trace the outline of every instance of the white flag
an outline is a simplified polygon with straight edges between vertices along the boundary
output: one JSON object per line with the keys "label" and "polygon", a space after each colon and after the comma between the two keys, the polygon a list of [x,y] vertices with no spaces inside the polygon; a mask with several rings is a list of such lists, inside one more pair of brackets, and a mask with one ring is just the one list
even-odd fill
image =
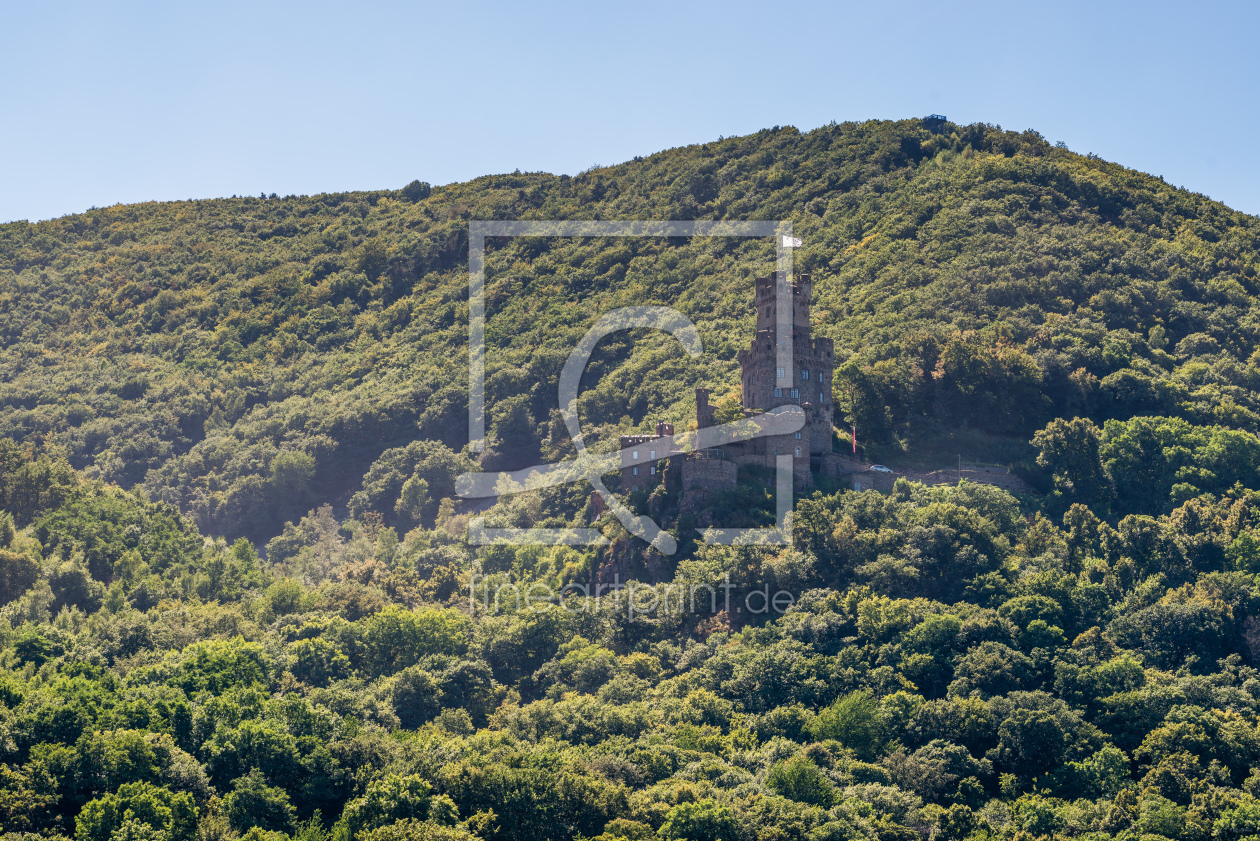
{"label": "white flag", "polygon": [[789,248],[797,248],[802,247],[803,243],[802,239],[788,236],[782,236],[782,247]]}

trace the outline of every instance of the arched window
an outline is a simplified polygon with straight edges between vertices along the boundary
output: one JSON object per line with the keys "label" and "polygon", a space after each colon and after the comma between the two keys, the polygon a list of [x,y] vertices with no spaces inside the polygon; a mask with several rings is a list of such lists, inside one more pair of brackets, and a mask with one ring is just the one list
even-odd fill
{"label": "arched window", "polygon": [[801,450],[800,447],[796,447],[795,450],[795,456],[799,458],[801,454]]}

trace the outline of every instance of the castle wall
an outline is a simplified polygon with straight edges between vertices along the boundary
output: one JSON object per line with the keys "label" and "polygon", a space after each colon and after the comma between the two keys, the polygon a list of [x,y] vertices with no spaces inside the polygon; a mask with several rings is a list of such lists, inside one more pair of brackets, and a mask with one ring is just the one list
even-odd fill
{"label": "castle wall", "polygon": [[708,492],[729,490],[735,488],[737,475],[737,466],[735,462],[724,458],[708,458],[691,456],[684,459],[682,466],[682,482],[684,493],[699,490]]}
{"label": "castle wall", "polygon": [[622,435],[619,439],[621,454],[621,469],[622,487],[627,490],[646,486],[657,482],[668,458],[678,452],[674,439],[674,427],[672,423],[658,422],[654,434]]}

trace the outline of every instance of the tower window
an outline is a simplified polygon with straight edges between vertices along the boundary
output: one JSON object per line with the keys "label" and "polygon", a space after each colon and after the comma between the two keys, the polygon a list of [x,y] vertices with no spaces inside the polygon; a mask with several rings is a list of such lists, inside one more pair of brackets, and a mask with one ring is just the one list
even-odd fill
{"label": "tower window", "polygon": [[795,450],[795,456],[799,458],[801,454],[801,452],[800,447],[796,447]]}
{"label": "tower window", "polygon": [[774,388],[774,397],[778,398],[782,398],[782,388]]}
{"label": "tower window", "polygon": [[800,396],[799,389],[792,388],[790,394],[791,398],[795,399],[799,399]]}
{"label": "tower window", "polygon": [[807,369],[801,369],[801,381],[808,381],[809,377],[809,373]]}
{"label": "tower window", "polygon": [[800,440],[802,439],[802,432],[798,431],[794,433],[794,435],[795,439]]}
{"label": "tower window", "polygon": [[780,367],[776,367],[776,378],[783,379],[785,375],[784,372],[784,368]]}
{"label": "tower window", "polygon": [[823,383],[824,381],[824,374],[821,370],[818,373],[818,379],[819,383]]}

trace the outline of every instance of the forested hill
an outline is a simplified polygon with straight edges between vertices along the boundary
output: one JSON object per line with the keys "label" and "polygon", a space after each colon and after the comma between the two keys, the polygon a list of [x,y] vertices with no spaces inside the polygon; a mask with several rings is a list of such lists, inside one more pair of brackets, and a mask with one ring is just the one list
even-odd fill
{"label": "forested hill", "polygon": [[[434,188],[418,180],[399,191],[121,206],[0,231],[0,841],[1036,841],[1238,841],[1260,838],[1260,386],[1256,299],[1260,222],[1150,176],[998,128],[904,121],[762,131],[566,177],[516,173]],[[774,269],[774,243],[763,240],[504,239],[489,242],[487,264],[489,449],[467,452],[467,222],[515,219],[790,219],[802,240],[795,269],[814,273],[814,330],[835,340],[839,361],[833,398],[871,458],[905,464],[966,456],[1013,463],[1036,491],[1019,497],[985,484],[926,487],[900,478],[888,493],[851,491],[825,476],[794,504],[791,546],[705,546],[698,527],[768,525],[776,515],[767,473],[743,465],[736,489],[688,497],[665,480],[622,495],[676,537],[680,551],[666,558],[632,537],[577,484],[505,496],[483,514],[489,527],[593,526],[607,546],[472,545],[454,476],[559,460],[574,450],[556,409],[557,375],[570,350],[599,315],[626,303],[676,306],[698,325],[706,352],[694,361],[660,332],[610,336],[592,360],[579,406],[588,443],[609,448],[618,433],[694,418],[694,386],[712,387],[718,420],[738,417],[736,352],[753,336],[753,279]]]}
{"label": "forested hill", "polygon": [[[97,209],[51,221],[0,226],[0,437],[63,449],[74,468],[177,504],[209,532],[265,539],[318,502],[345,502],[383,451],[420,438],[459,450],[466,441],[466,224],[472,219],[790,219],[806,245],[796,254],[796,270],[814,272],[816,331],[834,338],[844,364],[836,395],[873,458],[922,460],[940,442],[952,461],[962,440],[967,457],[1018,462],[1031,435],[1055,417],[1121,418],[1151,414],[1254,431],[1260,420],[1254,301],[1260,221],[1144,174],[1050,145],[1035,132],[1015,133],[984,125],[931,127],[914,120],[833,125],[804,134],[790,127],[668,151],[572,177],[516,173],[431,189],[421,182],[396,191],[155,203]],[[620,303],[661,303],[680,308],[700,326],[707,358],[686,362],[672,339],[649,335],[611,342],[597,362],[584,403],[586,428],[609,435],[663,415],[685,421],[697,383],[729,396],[738,383],[734,352],[752,337],[752,278],[773,268],[769,241],[551,240],[493,242],[488,262],[488,406],[500,449],[520,453],[550,439],[559,365],[597,315]]]}

